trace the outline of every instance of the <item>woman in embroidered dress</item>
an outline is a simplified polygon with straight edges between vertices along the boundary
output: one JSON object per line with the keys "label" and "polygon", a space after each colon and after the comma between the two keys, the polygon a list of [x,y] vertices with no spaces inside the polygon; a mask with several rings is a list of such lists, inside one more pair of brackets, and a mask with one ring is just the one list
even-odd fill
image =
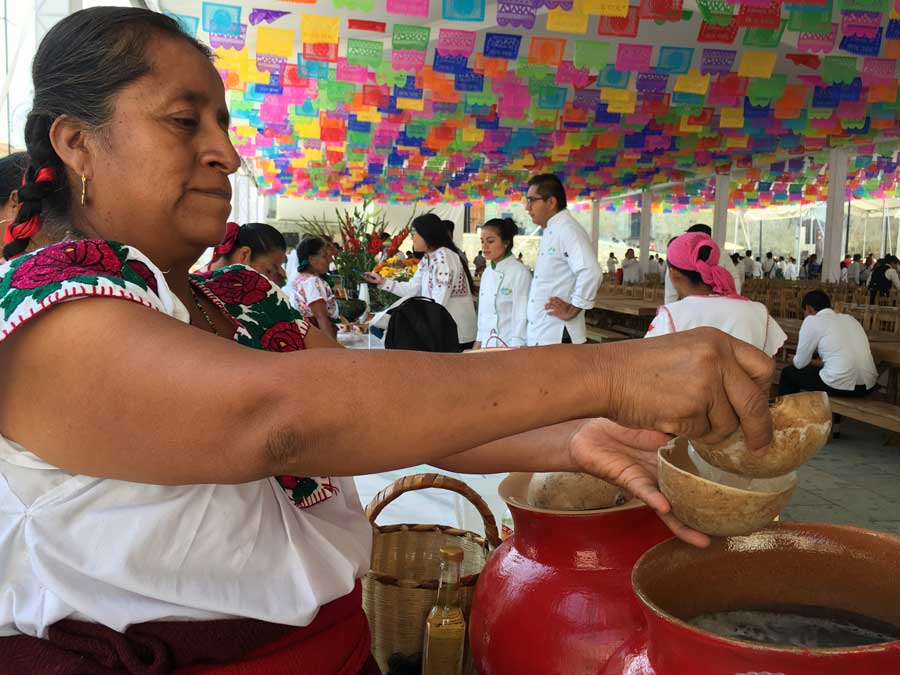
{"label": "woman in embroidered dress", "polygon": [[[224,87],[207,50],[165,15],[134,8],[101,7],[77,12],[57,23],[42,41],[33,63],[34,103],[24,131],[31,162],[0,275],[0,563],[4,577],[0,608],[0,673],[28,673],[193,672],[341,675],[375,672],[358,580],[368,571],[372,533],[350,476],[427,463],[459,472],[585,471],[616,481],[655,509],[677,535],[700,546],[709,540],[674,520],[655,482],[656,448],[673,433],[715,441],[742,425],[752,448],[768,445],[772,432],[763,389],[772,373],[770,359],[744,343],[710,330],[613,346],[549,347],[488,355],[476,360],[452,355],[343,351],[301,318],[278,287],[249,267],[227,267],[205,280],[188,274],[201,252],[222,240],[230,207],[229,177],[240,165],[229,139]],[[410,399],[372,396],[384,372],[416,372],[415,416],[409,417]],[[349,382],[341,407],[303,387],[282,387],[286,370],[292,382]],[[397,428],[407,429],[410,443],[397,443]],[[652,373],[654,387],[645,386],[641,373]],[[36,249],[42,236],[59,243]],[[430,433],[439,418],[443,433]]]}
{"label": "woman in embroidered dress", "polygon": [[470,272],[461,253],[453,242],[444,222],[434,214],[424,214],[414,219],[411,225],[411,233],[414,250],[424,254],[412,279],[406,282],[400,282],[367,272],[363,276],[366,280],[402,297],[423,296],[434,300],[446,308],[456,323],[460,347],[464,350],[472,348],[477,333],[477,319],[471,289],[475,288]]}
{"label": "woman in embroidered dress", "polygon": [[213,272],[231,265],[245,265],[265,276],[276,285],[283,286],[286,278],[284,267],[287,255],[287,245],[283,235],[276,228],[264,223],[248,223],[240,226],[236,223],[228,222],[226,228],[226,237],[214,248],[212,260],[199,274],[208,278]]}
{"label": "woman in embroidered dress", "polygon": [[528,298],[532,276],[528,269],[512,253],[514,238],[518,230],[515,222],[510,219],[495,218],[488,221],[482,226],[481,239],[483,254],[487,261],[487,266],[483,271],[479,292],[477,341],[474,348],[505,346],[522,346],[526,344]]}
{"label": "woman in embroidered dress", "polygon": [[334,339],[337,333],[335,323],[339,318],[339,311],[336,299],[330,287],[322,277],[327,273],[332,257],[327,243],[319,237],[306,237],[297,245],[298,268],[290,289],[288,291],[291,304],[302,316]]}

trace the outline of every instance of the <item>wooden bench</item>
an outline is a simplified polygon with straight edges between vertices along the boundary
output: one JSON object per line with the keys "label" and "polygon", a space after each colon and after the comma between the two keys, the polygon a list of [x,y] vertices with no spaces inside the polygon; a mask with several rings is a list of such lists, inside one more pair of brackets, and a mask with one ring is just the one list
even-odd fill
{"label": "wooden bench", "polygon": [[599,343],[600,343],[630,339],[631,337],[620,332],[594,326],[586,326],[586,336],[589,341]]}
{"label": "wooden bench", "polygon": [[900,406],[892,404],[886,401],[867,398],[845,398],[831,396],[830,400],[832,413],[837,414],[888,430],[896,434],[900,434]]}

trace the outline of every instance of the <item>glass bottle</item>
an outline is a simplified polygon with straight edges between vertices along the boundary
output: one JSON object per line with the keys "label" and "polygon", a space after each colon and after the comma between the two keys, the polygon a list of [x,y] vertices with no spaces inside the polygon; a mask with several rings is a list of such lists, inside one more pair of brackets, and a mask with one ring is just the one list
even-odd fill
{"label": "glass bottle", "polygon": [[462,674],[466,629],[466,621],[459,603],[458,595],[461,565],[464,554],[461,548],[454,546],[448,546],[440,548],[441,562],[441,573],[436,602],[430,611],[426,623],[422,675],[458,675]]}

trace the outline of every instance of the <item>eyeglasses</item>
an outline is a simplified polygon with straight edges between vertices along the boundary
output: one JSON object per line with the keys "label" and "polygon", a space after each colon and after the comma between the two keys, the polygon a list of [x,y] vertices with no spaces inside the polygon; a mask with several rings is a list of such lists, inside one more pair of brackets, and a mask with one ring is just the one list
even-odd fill
{"label": "eyeglasses", "polygon": [[528,205],[533,205],[535,202],[540,201],[545,201],[550,198],[542,197],[537,197],[527,196],[525,199]]}

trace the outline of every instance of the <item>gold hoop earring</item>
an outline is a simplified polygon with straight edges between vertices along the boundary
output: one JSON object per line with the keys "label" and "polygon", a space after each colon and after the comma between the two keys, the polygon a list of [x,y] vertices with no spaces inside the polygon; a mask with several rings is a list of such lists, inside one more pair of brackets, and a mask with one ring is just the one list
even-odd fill
{"label": "gold hoop earring", "polygon": [[82,187],[81,198],[81,206],[84,207],[86,200],[86,177],[83,173],[81,176]]}

